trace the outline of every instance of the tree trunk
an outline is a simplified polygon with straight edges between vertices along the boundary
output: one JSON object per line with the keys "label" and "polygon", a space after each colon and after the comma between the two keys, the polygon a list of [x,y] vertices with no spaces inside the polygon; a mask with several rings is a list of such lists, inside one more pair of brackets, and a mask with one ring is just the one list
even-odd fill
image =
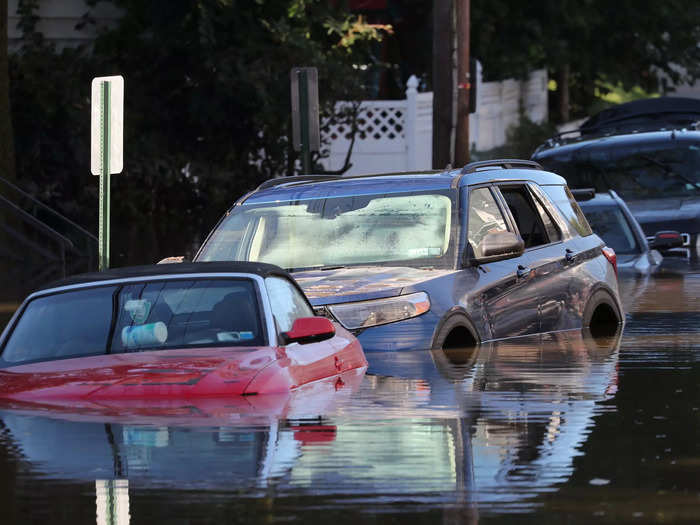
{"label": "tree trunk", "polygon": [[570,122],[570,103],[569,82],[570,68],[569,64],[564,64],[558,72],[558,76],[557,80],[559,95],[559,117],[562,123]]}
{"label": "tree trunk", "polygon": [[10,179],[15,179],[14,148],[13,133],[11,119],[9,91],[8,46],[8,4],[7,0],[0,0],[0,176]]}
{"label": "tree trunk", "polygon": [[433,93],[433,142],[432,163],[434,169],[444,169],[446,165],[452,163],[451,154],[451,140],[453,105],[452,99],[453,91],[452,64],[453,47],[452,14],[452,0],[436,0],[433,5],[433,58],[432,71]]}

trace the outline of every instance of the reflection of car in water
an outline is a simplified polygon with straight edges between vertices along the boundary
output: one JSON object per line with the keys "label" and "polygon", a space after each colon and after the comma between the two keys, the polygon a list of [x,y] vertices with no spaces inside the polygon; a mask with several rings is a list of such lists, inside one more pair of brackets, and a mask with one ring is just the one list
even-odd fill
{"label": "reflection of car in water", "polygon": [[367,366],[359,341],[340,326],[336,327],[326,318],[316,316],[302,292],[285,271],[267,264],[225,263],[135,267],[73,277],[32,294],[19,309],[0,338],[0,397],[29,400],[50,398],[125,399],[247,395],[282,392],[331,376],[342,382],[342,373]]}
{"label": "reflection of car in water", "polygon": [[526,341],[506,341],[492,346],[488,355],[481,357],[474,381],[476,391],[482,392],[482,414],[475,426],[474,452],[477,469],[476,481],[481,491],[494,490],[502,501],[517,501],[523,493],[531,493],[533,484],[543,492],[568,479],[574,468],[573,463],[592,428],[599,402],[609,399],[617,392],[617,365],[620,333],[610,337],[598,338],[571,333],[558,333],[545,335],[537,346]]}
{"label": "reflection of car in water", "polygon": [[212,232],[195,258],[202,261],[241,260],[270,262],[291,270],[315,307],[356,334],[366,350],[402,350],[461,347],[495,339],[600,324],[618,324],[620,315],[614,255],[592,232],[561,177],[545,171],[530,161],[498,160],[470,164],[461,169],[432,172],[347,177],[327,176],[288,177],[270,180],[237,201]]}
{"label": "reflection of car in water", "polygon": [[[359,407],[344,407],[343,414],[347,425],[341,425],[335,445],[324,457],[326,464],[349,460],[349,465],[335,473],[333,484],[321,484],[313,489],[320,494],[336,494],[348,486],[360,493],[390,494],[395,497],[417,491],[438,492],[449,502],[449,494],[466,492],[466,501],[473,503],[522,503],[540,493],[547,493],[572,474],[574,460],[591,431],[600,402],[614,397],[617,389],[617,367],[620,332],[606,338],[594,338],[579,331],[531,336],[486,344],[469,352],[456,350],[402,353],[402,365],[395,367],[398,377],[369,375],[356,396],[364,401]],[[294,483],[296,471],[307,472],[316,460],[307,456],[301,457],[288,482]],[[385,354],[372,354],[369,358],[383,359]]]}
{"label": "reflection of car in water", "polygon": [[554,137],[538,148],[531,157],[546,168],[563,176],[571,188],[594,188],[598,191],[614,190],[625,200],[650,241],[658,231],[669,230],[680,232],[689,255],[696,259],[700,251],[700,132],[693,123],[700,120],[700,102],[692,99],[660,99],[634,102],[615,107],[591,118],[582,126],[579,137],[568,139],[564,136]]}
{"label": "reflection of car in water", "polygon": [[[317,391],[302,399],[303,389],[289,394],[279,405],[297,407],[260,413],[260,406],[246,410],[223,405],[192,410],[189,426],[181,413],[170,416],[158,404],[133,416],[130,408],[122,415],[116,406],[86,415],[83,410],[32,408],[15,404],[0,409],[7,441],[25,461],[27,472],[40,478],[87,479],[128,478],[131,487],[205,488],[236,497],[261,494],[257,488],[273,489],[275,495],[311,496],[316,506],[338,505],[343,496],[366,502],[436,501],[448,506],[523,505],[552,490],[571,475],[573,461],[592,428],[599,402],[615,395],[618,335],[605,340],[584,338],[579,331],[535,336],[483,345],[469,353],[447,350],[407,352],[400,372],[403,377],[370,376],[350,395],[351,381],[337,391],[335,383],[327,381],[325,394]],[[309,407],[320,399],[334,405]]]}
{"label": "reflection of car in water", "polygon": [[17,446],[19,452],[41,476],[76,480],[127,478],[133,483],[147,482],[148,486],[174,485],[179,487],[216,486],[230,488],[247,488],[262,486],[288,473],[300,454],[301,447],[327,443],[335,439],[336,426],[322,417],[340,402],[346,402],[362,381],[364,370],[356,369],[345,374],[342,386],[332,379],[315,382],[288,393],[228,398],[210,398],[179,400],[100,400],[86,401],[54,400],[30,403],[4,400],[0,402],[0,420]]}

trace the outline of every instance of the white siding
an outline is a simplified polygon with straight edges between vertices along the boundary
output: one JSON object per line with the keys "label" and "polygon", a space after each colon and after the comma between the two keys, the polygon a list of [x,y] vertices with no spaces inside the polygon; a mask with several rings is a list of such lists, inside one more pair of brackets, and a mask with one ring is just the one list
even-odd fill
{"label": "white siding", "polygon": [[[114,25],[120,16],[120,11],[112,4],[103,1],[91,8],[87,6],[84,0],[42,0],[39,4],[37,30],[43,33],[46,39],[59,47],[74,46],[87,42],[95,37],[101,27]],[[17,47],[22,34],[17,27],[19,20],[17,13],[18,0],[8,0],[8,30],[9,48]],[[89,11],[96,24],[87,24],[80,31],[75,28],[80,21],[82,16]]]}

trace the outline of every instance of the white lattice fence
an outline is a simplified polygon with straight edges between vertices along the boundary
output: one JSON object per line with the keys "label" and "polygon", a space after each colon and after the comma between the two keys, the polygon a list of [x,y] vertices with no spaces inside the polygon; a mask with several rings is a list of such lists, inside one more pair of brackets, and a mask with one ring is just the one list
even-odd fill
{"label": "white lattice fence", "polygon": [[[412,76],[407,83],[406,99],[387,101],[365,101],[361,103],[357,122],[358,130],[351,159],[352,167],[346,174],[355,174],[430,169],[432,164],[432,115],[433,93],[417,93],[418,80]],[[505,144],[508,127],[518,123],[521,110],[533,121],[541,122],[547,119],[547,74],[545,70],[534,71],[526,82],[511,79],[500,82],[482,82],[480,67],[477,78],[477,112],[470,116],[470,137],[472,146],[481,152]],[[331,123],[327,122],[322,126],[324,139],[330,144],[330,157],[325,161],[326,169],[337,170],[343,166],[351,138],[351,125],[346,121]],[[338,103],[337,112],[350,107],[349,103]]]}
{"label": "white lattice fence", "polygon": [[[406,141],[405,130],[406,100],[400,101],[368,101],[361,104],[356,121],[357,129],[351,160],[353,166],[346,174],[358,174],[371,172],[401,170],[406,169],[405,158]],[[324,137],[330,140],[330,156],[326,161],[326,169],[337,170],[343,165],[351,142],[351,123],[346,120],[338,123],[328,123],[323,126]],[[347,111],[350,105],[341,103],[339,111]],[[401,159],[400,165],[397,165],[397,159]]]}
{"label": "white lattice fence", "polygon": [[[417,93],[418,80],[412,76],[408,83],[407,98],[403,100],[379,101],[365,101],[361,103],[357,118],[357,132],[351,160],[353,166],[346,174],[357,174],[430,168],[432,153],[432,93]],[[338,122],[326,122],[322,127],[324,137],[330,144],[330,155],[326,162],[326,168],[332,170],[339,169],[344,163],[351,140],[351,124],[347,117]],[[339,103],[336,109],[337,113],[343,114],[351,108],[350,103]]]}

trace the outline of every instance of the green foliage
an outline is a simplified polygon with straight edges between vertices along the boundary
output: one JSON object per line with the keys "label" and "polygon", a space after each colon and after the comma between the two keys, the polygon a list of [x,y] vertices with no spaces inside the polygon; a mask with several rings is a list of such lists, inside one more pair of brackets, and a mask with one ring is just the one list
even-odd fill
{"label": "green foliage", "polygon": [[553,124],[547,123],[537,123],[522,114],[517,125],[510,126],[506,134],[506,143],[502,146],[486,151],[471,151],[471,161],[486,160],[496,158],[506,158],[529,159],[534,152],[537,146],[543,143],[549,138],[557,133],[557,128]]}
{"label": "green foliage", "polygon": [[[38,38],[26,39],[23,49],[12,58],[11,76],[17,139],[18,169],[21,184],[74,219],[96,231],[97,213],[97,178],[89,175],[90,82],[93,77],[120,74],[125,77],[125,173],[112,177],[113,260],[116,265],[151,262],[165,255],[189,253],[236,198],[271,176],[294,173],[296,164],[288,139],[290,119],[289,70],[294,66],[316,66],[319,70],[319,88],[322,107],[328,112],[336,100],[362,98],[363,84],[352,64],[362,63],[368,43],[380,36],[381,28],[369,26],[323,0],[196,0],[113,0],[125,13],[115,28],[102,33],[90,48],[57,51]],[[26,5],[36,5],[36,0],[23,0]]]}
{"label": "green foliage", "polygon": [[654,92],[666,77],[672,82],[691,81],[700,77],[700,11],[695,0],[667,0],[662,2],[647,0],[544,0],[532,3],[515,0],[472,1],[472,54],[483,61],[485,80],[498,80],[511,77],[522,77],[533,68],[546,67],[554,74],[565,65],[570,66],[571,76],[570,86],[573,112],[582,116],[593,101],[596,82],[602,80],[629,90],[635,85]]}
{"label": "green foliage", "polygon": [[594,92],[595,98],[593,103],[588,109],[588,114],[594,114],[608,107],[629,102],[636,100],[659,97],[658,92],[648,91],[639,86],[633,86],[626,90],[621,83],[614,84],[600,80],[596,82],[596,87]]}

